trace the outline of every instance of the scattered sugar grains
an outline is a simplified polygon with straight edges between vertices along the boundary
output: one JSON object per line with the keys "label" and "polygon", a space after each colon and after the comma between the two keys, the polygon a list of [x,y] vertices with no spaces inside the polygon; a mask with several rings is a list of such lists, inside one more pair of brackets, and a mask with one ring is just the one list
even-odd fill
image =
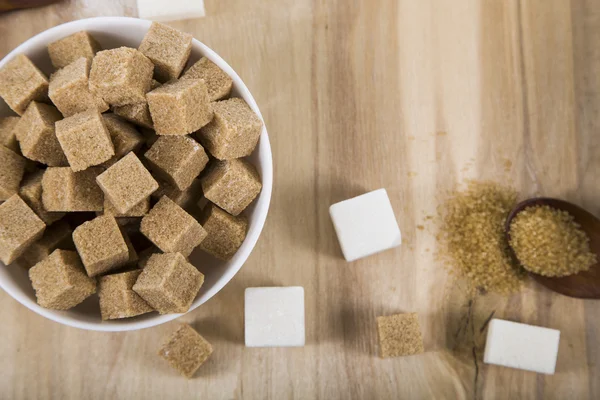
{"label": "scattered sugar grains", "polygon": [[516,193],[513,189],[491,182],[470,181],[466,190],[454,192],[440,208],[441,224],[438,240],[440,245],[439,255],[444,263],[457,275],[466,279],[472,291],[476,289],[506,294],[519,290],[525,274],[512,260],[504,233],[504,223],[510,211],[516,203]]}
{"label": "scattered sugar grains", "polygon": [[587,270],[598,261],[596,255],[590,251],[589,239],[585,232],[580,229],[580,225],[576,223],[572,215],[567,212],[543,205],[539,206],[529,207],[517,214],[510,226],[511,239],[510,243],[523,267],[527,270],[541,275],[553,277],[563,277]]}

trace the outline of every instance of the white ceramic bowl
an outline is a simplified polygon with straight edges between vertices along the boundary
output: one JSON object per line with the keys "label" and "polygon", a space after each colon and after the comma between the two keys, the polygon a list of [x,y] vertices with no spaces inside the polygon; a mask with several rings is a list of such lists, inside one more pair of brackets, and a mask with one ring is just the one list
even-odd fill
{"label": "white ceramic bowl", "polygon": [[[213,296],[228,283],[239,270],[247,259],[255,245],[263,227],[267,215],[272,189],[272,155],[266,128],[263,129],[259,143],[250,160],[257,168],[262,178],[263,188],[259,196],[245,212],[249,220],[249,230],[245,241],[231,261],[225,262],[219,261],[197,250],[191,255],[190,260],[205,276],[205,282],[199,294],[192,305],[191,310],[201,305]],[[80,305],[69,311],[56,311],[43,308],[38,305],[26,271],[22,268],[15,265],[7,267],[0,263],[0,286],[15,299],[28,308],[45,317],[60,323],[78,328],[102,331],[122,331],[142,329],[171,321],[182,314],[160,315],[156,312],[128,319],[108,321],[101,321],[97,296],[92,296]],[[47,76],[53,71],[46,48],[47,44],[76,32],[85,30],[91,33],[105,49],[126,46],[137,48],[150,25],[151,21],[121,17],[102,17],[75,21],[54,27],[35,36],[20,45],[0,61],[0,69],[9,60],[20,53],[27,55]],[[194,39],[189,65],[204,56],[214,62],[233,79],[233,90],[232,95],[243,98],[254,111],[262,118],[260,111],[249,90],[237,74],[219,55],[202,43]],[[14,115],[0,98],[0,116]]]}

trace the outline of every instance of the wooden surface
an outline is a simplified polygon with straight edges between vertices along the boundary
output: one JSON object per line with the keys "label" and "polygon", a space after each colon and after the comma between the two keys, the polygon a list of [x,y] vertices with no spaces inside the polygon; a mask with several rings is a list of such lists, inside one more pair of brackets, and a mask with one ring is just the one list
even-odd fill
{"label": "wooden surface", "polygon": [[[435,260],[435,225],[425,217],[434,214],[444,192],[468,178],[493,179],[515,185],[524,197],[536,194],[566,198],[600,215],[600,3],[595,0],[488,0],[373,1],[277,0],[206,0],[207,18],[171,24],[191,33],[221,54],[245,80],[260,106],[269,129],[275,159],[275,182],[271,211],[259,243],[241,272],[212,301],[180,319],[192,323],[214,346],[216,352],[193,380],[185,381],[155,355],[161,339],[175,324],[134,332],[113,334],[90,332],[60,326],[25,309],[5,293],[0,293],[0,399],[115,399],[149,398],[256,399],[408,399],[431,398],[594,399],[600,396],[600,303],[556,296],[532,284],[510,299],[489,295],[468,300],[460,283],[451,279]],[[328,214],[329,204],[380,187],[387,188],[404,236],[403,247],[350,264],[343,262]],[[261,285],[304,285],[306,292],[307,347],[292,349],[246,349],[243,345],[243,288]],[[556,375],[551,376],[482,365],[483,325],[493,311],[495,316],[562,330]],[[0,16],[0,57],[31,36],[61,22],[99,15],[136,15],[135,1],[81,1]],[[377,357],[375,316],[406,311],[419,312],[427,351],[423,356],[382,360]]]}

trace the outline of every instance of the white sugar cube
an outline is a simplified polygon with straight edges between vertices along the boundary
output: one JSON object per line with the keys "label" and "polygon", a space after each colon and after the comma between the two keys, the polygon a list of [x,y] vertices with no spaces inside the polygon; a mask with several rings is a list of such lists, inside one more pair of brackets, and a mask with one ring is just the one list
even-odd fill
{"label": "white sugar cube", "polygon": [[245,346],[250,347],[299,347],[305,345],[304,289],[300,287],[258,287],[256,288],[246,288],[245,293]]}
{"label": "white sugar cube", "polygon": [[330,214],[344,256],[347,261],[352,261],[389,249],[399,246],[401,242],[401,233],[385,188],[380,189],[331,205]]}
{"label": "white sugar cube", "polygon": [[205,16],[204,0],[137,0],[138,12],[139,18],[160,21],[168,21],[188,19],[203,17]]}
{"label": "white sugar cube", "polygon": [[493,364],[547,374],[554,374],[558,353],[560,334],[558,330],[535,326],[498,319],[492,319],[489,325],[484,357],[484,363]]}

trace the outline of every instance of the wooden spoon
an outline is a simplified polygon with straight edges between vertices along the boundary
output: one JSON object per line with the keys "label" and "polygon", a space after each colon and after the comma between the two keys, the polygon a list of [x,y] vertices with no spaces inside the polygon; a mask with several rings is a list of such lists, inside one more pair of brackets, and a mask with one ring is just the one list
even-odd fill
{"label": "wooden spoon", "polygon": [[[546,205],[556,209],[566,211],[573,216],[576,222],[580,224],[581,228],[588,236],[590,240],[590,248],[598,257],[600,261],[600,220],[592,214],[585,210],[575,205],[565,201],[551,198],[532,198],[518,204],[510,213],[505,224],[505,235],[510,244],[510,227],[512,221],[518,213],[529,207],[534,206]],[[551,290],[564,295],[577,298],[596,299],[600,299],[600,262],[596,262],[589,270],[572,275],[563,277],[546,277],[529,271],[530,276],[539,283]],[[518,261],[514,249],[510,248],[513,257]]]}

